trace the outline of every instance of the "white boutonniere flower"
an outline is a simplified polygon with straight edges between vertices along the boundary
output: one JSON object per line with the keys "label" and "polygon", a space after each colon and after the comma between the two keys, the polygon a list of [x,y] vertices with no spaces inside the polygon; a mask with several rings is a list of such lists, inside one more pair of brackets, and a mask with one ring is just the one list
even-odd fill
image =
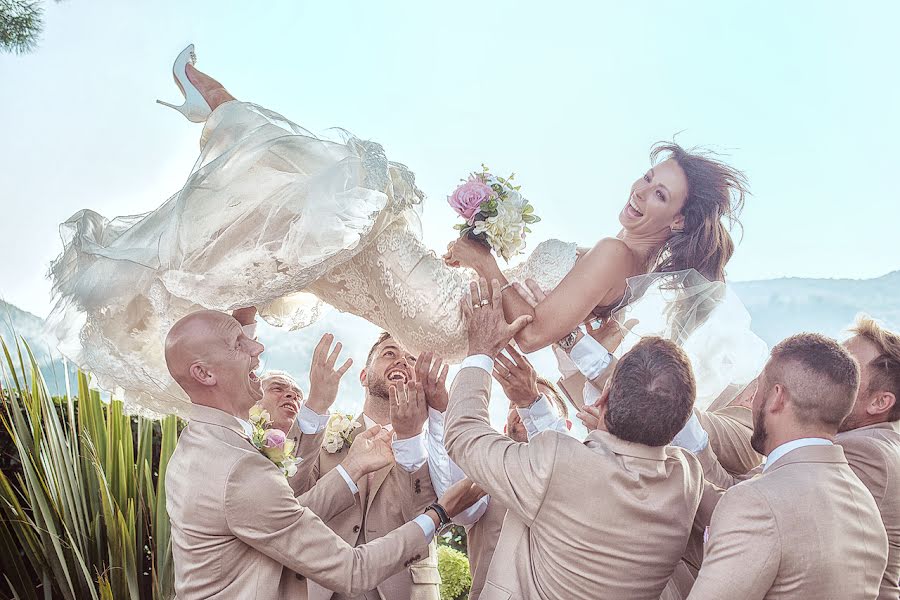
{"label": "white boutonniere flower", "polygon": [[326,426],[324,439],[322,447],[329,453],[333,454],[351,444],[351,435],[354,430],[362,426],[361,424],[353,420],[353,415],[337,413],[330,416]]}

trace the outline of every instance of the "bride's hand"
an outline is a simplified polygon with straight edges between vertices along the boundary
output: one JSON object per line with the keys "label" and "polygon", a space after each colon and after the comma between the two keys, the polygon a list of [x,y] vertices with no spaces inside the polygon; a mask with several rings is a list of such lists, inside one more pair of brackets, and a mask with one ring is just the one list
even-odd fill
{"label": "bride's hand", "polygon": [[480,273],[482,266],[487,261],[492,261],[493,258],[488,247],[482,243],[467,237],[461,237],[449,243],[447,252],[443,256],[444,261],[448,266],[459,267],[465,267],[473,269]]}

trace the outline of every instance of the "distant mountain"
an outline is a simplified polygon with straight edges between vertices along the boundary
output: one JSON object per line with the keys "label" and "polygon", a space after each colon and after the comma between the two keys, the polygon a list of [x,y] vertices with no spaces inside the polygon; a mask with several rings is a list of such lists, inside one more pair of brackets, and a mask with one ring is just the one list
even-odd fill
{"label": "distant mountain", "polygon": [[771,346],[790,335],[802,331],[818,332],[838,338],[844,329],[852,323],[858,313],[863,312],[883,321],[887,326],[900,331],[900,270],[881,277],[867,280],[787,278],[746,282],[738,282],[731,284],[751,314],[753,330]]}
{"label": "distant mountain", "polygon": [[[839,338],[844,329],[853,322],[857,313],[864,312],[883,321],[891,328],[900,331],[900,270],[881,277],[867,280],[789,278],[731,283],[752,316],[752,329],[771,346],[790,335],[802,331],[815,331]],[[343,356],[353,357],[354,365],[346,377],[336,406],[337,410],[358,411],[363,397],[358,377],[371,344],[378,335],[378,328],[362,319],[333,311],[312,326],[295,332],[288,332],[261,324],[258,335],[268,348],[262,356],[264,369],[283,369],[297,375],[302,387],[308,387],[308,366],[313,348],[323,332],[331,332],[344,343]],[[45,377],[54,393],[62,393],[65,389],[60,359],[41,335],[43,322],[41,318],[0,300],[0,334],[8,345],[13,341],[12,330],[27,340],[40,363]],[[555,378],[555,361],[549,351],[542,351],[533,356],[535,367],[545,375]],[[499,405],[492,417],[495,422],[503,422],[504,416]]]}

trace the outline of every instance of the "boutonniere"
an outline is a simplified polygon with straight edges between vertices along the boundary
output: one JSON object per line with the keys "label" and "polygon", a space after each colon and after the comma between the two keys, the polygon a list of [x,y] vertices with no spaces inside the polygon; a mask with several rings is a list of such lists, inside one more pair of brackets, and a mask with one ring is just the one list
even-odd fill
{"label": "boutonniere", "polygon": [[326,426],[324,440],[322,447],[329,453],[333,454],[339,451],[346,446],[349,447],[351,443],[351,435],[354,430],[362,426],[359,422],[354,421],[352,415],[346,414],[336,413],[329,418]]}
{"label": "boutonniere", "polygon": [[254,446],[258,449],[279,468],[286,477],[291,477],[297,473],[297,466],[302,460],[294,455],[295,444],[292,439],[288,439],[285,433],[278,429],[272,429],[266,428],[271,422],[270,414],[259,406],[255,406],[250,409],[249,416],[249,421],[253,429],[251,440]]}

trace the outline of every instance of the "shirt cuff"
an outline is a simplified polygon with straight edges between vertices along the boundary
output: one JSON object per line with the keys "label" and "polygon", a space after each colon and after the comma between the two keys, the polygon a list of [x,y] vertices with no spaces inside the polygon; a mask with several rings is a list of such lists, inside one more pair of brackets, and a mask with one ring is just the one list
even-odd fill
{"label": "shirt cuff", "polygon": [[569,353],[569,356],[584,376],[589,380],[594,379],[603,373],[603,372],[609,365],[611,361],[611,354],[599,342],[589,335],[584,335],[574,346]]}
{"label": "shirt cuff", "polygon": [[690,417],[686,424],[676,435],[671,444],[675,446],[681,447],[697,455],[708,446],[709,438],[708,433],[704,430],[695,412],[692,412]]}
{"label": "shirt cuff", "polygon": [[255,322],[250,324],[242,326],[243,332],[245,336],[252,339],[256,339],[256,335],[257,323]]}
{"label": "shirt cuff", "polygon": [[338,464],[336,467],[336,469],[345,481],[351,491],[354,495],[358,493],[359,489],[356,483],[355,483],[342,465]]}
{"label": "shirt cuff", "polygon": [[484,496],[477,501],[472,506],[452,518],[453,523],[465,527],[469,527],[475,524],[483,515],[486,511],[490,500],[490,496]]}
{"label": "shirt cuff", "polygon": [[461,365],[461,369],[469,367],[477,367],[486,371],[489,375],[492,374],[494,362],[489,356],[481,354],[483,355],[471,355],[464,359]]}
{"label": "shirt cuff", "polygon": [[425,514],[415,517],[414,522],[416,522],[422,530],[426,540],[426,543],[430,543],[434,537],[436,528],[432,519]]}
{"label": "shirt cuff", "polygon": [[392,447],[396,462],[405,470],[410,473],[419,469],[427,461],[427,451],[425,443],[425,432],[411,438],[403,439],[397,439],[395,434],[392,443]]}
{"label": "shirt cuff", "polygon": [[445,422],[444,418],[444,414],[428,406],[428,431],[435,440],[443,443],[444,435],[444,426]]}
{"label": "shirt cuff", "polygon": [[319,433],[325,429],[330,418],[330,413],[326,412],[323,416],[318,414],[304,404],[301,408],[297,418],[297,424],[302,433],[307,434],[315,434]]}
{"label": "shirt cuff", "polygon": [[526,408],[517,407],[517,411],[526,430],[529,440],[534,435],[542,431],[555,428],[556,423],[561,419],[549,400],[543,393],[541,395],[530,407]]}

